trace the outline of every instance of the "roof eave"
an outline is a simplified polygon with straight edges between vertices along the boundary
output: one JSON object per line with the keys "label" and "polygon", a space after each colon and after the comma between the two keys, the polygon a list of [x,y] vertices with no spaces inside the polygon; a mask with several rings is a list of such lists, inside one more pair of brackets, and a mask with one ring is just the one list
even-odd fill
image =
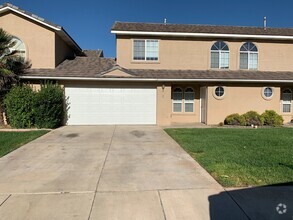
{"label": "roof eave", "polygon": [[61,38],[73,48],[78,55],[83,54],[82,50],[79,46],[73,39],[65,30],[64,28],[60,26],[56,26],[48,24],[48,23],[36,18],[25,13],[19,10],[9,6],[4,6],[6,7],[0,8],[0,14],[3,13],[1,12],[12,11],[25,17],[43,25],[48,28],[52,30],[59,35],[60,35]]}
{"label": "roof eave", "polygon": [[287,84],[293,83],[293,80],[267,80],[247,79],[196,79],[171,79],[165,78],[167,79],[161,78],[107,78],[87,77],[65,77],[45,76],[20,76],[21,79],[38,79],[59,80],[72,80],[77,81],[75,80],[86,81],[132,81],[134,82],[139,81],[160,82],[224,82],[245,83],[289,83]]}
{"label": "roof eave", "polygon": [[239,34],[225,34],[205,33],[193,33],[173,32],[159,32],[139,31],[129,31],[111,30],[111,33],[118,35],[122,35],[151,36],[160,36],[181,37],[192,37],[207,38],[205,37],[212,38],[224,38],[245,39],[257,39],[276,40],[293,40],[293,36],[270,35],[259,35]]}

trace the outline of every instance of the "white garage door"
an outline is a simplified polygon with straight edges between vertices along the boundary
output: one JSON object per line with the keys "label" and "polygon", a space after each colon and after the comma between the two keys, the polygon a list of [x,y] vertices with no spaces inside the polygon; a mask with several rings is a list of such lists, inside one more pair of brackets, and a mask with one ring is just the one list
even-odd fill
{"label": "white garage door", "polygon": [[87,125],[110,124],[156,124],[156,88],[94,88],[72,87],[65,87],[65,94],[68,99],[68,118],[67,125]]}

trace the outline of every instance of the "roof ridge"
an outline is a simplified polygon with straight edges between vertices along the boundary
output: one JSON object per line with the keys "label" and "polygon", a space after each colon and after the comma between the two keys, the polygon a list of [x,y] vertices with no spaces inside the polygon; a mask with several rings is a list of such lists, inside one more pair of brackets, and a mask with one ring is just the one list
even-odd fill
{"label": "roof ridge", "polygon": [[[263,26],[255,26],[237,25],[225,25],[207,24],[193,24],[187,23],[189,24],[183,23],[167,23],[151,22],[134,22],[124,21],[126,22],[120,21],[115,21],[114,25],[113,26],[117,23],[126,24],[140,24],[155,25],[159,25],[174,26],[179,25],[186,26],[209,27],[223,27],[244,28],[248,28],[263,29]],[[265,27],[268,29],[293,29],[293,27]]]}

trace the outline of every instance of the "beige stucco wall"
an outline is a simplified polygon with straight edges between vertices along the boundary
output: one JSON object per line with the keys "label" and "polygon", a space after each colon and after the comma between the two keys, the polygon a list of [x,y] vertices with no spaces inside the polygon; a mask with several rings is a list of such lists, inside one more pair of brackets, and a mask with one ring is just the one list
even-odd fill
{"label": "beige stucco wall", "polygon": [[256,111],[261,114],[266,110],[275,110],[277,113],[282,115],[284,119],[284,123],[288,123],[292,118],[292,113],[282,114],[281,97],[281,87],[271,87],[275,90],[272,98],[268,100],[263,98],[262,94],[263,86],[225,86],[225,94],[223,99],[219,99],[215,98],[214,93],[216,86],[212,86],[208,87],[207,119],[207,124],[217,124],[224,121],[225,117],[233,113],[237,113],[242,114],[248,111],[252,110]]}
{"label": "beige stucco wall", "polygon": [[1,14],[0,19],[0,27],[12,35],[16,36],[23,41],[26,47],[27,55],[27,59],[31,61],[32,65],[32,68],[55,68],[55,33],[40,25],[27,20],[26,18],[20,16],[13,13],[7,13],[5,14]]}
{"label": "beige stucco wall", "polygon": [[64,60],[67,58],[70,58],[74,56],[73,50],[53,31],[42,25],[20,15],[12,12],[8,12],[0,15],[0,27],[2,28],[10,34],[18,38],[23,41],[26,47],[26,59],[30,61],[32,65],[32,68],[54,68]]}
{"label": "beige stucco wall", "polygon": [[73,58],[74,56],[74,51],[56,34],[55,35],[55,66],[57,66],[66,59],[69,58]]}
{"label": "beige stucco wall", "polygon": [[[137,37],[117,36],[117,63],[123,67],[137,69],[182,69],[205,70],[210,69],[210,52],[211,46],[217,41],[214,39],[184,38],[155,38],[159,40],[159,61],[132,61],[132,45],[133,39],[138,39]],[[258,48],[259,52],[259,70],[264,71],[293,71],[293,42],[279,42],[259,41],[257,42],[253,41]],[[230,70],[239,70],[239,50],[245,41],[226,40],[227,45],[228,44],[230,52]],[[151,38],[143,38],[147,40]]]}
{"label": "beige stucco wall", "polygon": [[[157,121],[157,125],[163,126],[175,124],[192,124],[200,122],[200,90],[201,84],[181,84],[159,83],[151,82],[153,83],[135,82],[109,82],[105,81],[98,82],[90,81],[86,82],[66,81],[59,81],[58,83],[63,86],[98,87],[118,87],[156,88],[157,92],[157,111],[156,115]],[[237,113],[242,114],[248,111],[253,110],[262,113],[266,110],[274,110],[278,113],[281,114],[284,119],[284,123],[287,123],[291,121],[293,115],[293,111],[284,115],[281,111],[282,108],[280,99],[281,95],[280,93],[283,88],[289,88],[285,85],[272,87],[274,91],[273,97],[269,100],[264,99],[262,96],[262,92],[263,88],[269,85],[241,85],[228,85],[224,86],[225,90],[225,94],[223,99],[217,99],[213,94],[217,85],[207,85],[207,124],[214,125],[224,121],[225,117],[233,113]],[[175,87],[179,87],[183,89],[191,86],[195,90],[194,109],[194,113],[172,113],[172,89]],[[31,84],[35,90],[39,90],[39,83],[36,81],[32,81]]]}

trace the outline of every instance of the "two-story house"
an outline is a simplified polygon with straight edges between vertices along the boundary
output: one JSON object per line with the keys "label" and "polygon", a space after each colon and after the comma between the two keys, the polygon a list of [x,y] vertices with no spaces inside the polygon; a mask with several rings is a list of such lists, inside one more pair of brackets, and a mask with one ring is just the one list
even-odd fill
{"label": "two-story house", "polygon": [[112,33],[116,35],[117,55],[116,60],[102,57],[95,52],[82,51],[70,36],[60,27],[22,10],[12,5],[3,5],[0,9],[0,26],[16,37],[21,42],[26,58],[32,61],[32,69],[22,76],[22,80],[37,84],[42,80],[54,80],[64,86],[68,107],[68,124],[156,124],[160,125],[205,123],[210,124],[217,124],[223,121],[228,114],[235,113],[243,113],[250,110],[261,112],[271,109],[282,115],[286,124],[292,120],[293,56],[293,29],[285,28],[269,28],[168,24],[136,23],[116,22],[112,28]]}
{"label": "two-story house", "polygon": [[[217,124],[223,121],[227,115],[234,113],[244,113],[250,110],[254,110],[261,113],[269,109],[274,110],[283,116],[286,124],[292,120],[293,46],[293,29],[283,28],[268,28],[195,25],[169,24],[135,23],[116,22],[112,29],[112,33],[116,34],[117,44],[117,64],[138,77],[149,79],[156,79],[157,100],[156,119],[158,124],[187,123],[193,123],[200,122],[210,124]],[[151,84],[147,81],[143,85]]]}

